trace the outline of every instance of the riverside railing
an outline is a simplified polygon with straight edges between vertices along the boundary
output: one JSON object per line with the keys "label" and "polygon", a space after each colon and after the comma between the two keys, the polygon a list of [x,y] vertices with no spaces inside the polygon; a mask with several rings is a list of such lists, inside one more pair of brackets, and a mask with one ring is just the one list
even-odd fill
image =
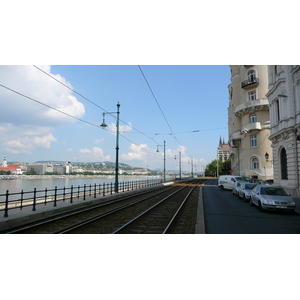
{"label": "riverside railing", "polygon": [[[23,208],[32,206],[32,211],[36,211],[37,205],[46,205],[52,203],[55,208],[60,201],[64,202],[67,201],[72,204],[75,199],[81,199],[85,201],[87,197],[91,197],[95,198],[102,196],[110,195],[114,194],[114,183],[99,184],[82,185],[67,187],[50,189],[38,190],[35,187],[33,191],[24,192],[23,190],[18,193],[10,193],[8,189],[5,194],[0,194],[0,211],[4,211],[4,217],[8,217],[8,211],[14,209],[18,209],[22,210]],[[162,182],[161,179],[152,179],[150,180],[119,182],[118,191],[123,192],[157,185]]]}

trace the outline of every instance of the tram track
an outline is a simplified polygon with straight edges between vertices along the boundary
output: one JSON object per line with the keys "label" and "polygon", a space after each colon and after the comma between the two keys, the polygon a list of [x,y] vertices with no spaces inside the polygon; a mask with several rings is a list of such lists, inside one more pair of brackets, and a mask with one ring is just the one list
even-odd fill
{"label": "tram track", "polygon": [[[146,214],[144,212],[148,210],[155,211],[154,207],[157,206],[156,211],[173,211],[176,206],[177,215],[183,214],[182,212],[185,205],[178,200],[174,200],[177,198],[182,200],[188,192],[192,193],[199,185],[203,184],[203,180],[196,180],[194,184],[191,180],[188,184],[174,185],[144,192],[141,194],[132,195],[113,200],[107,201],[81,209],[40,222],[7,232],[12,233],[33,234],[38,233],[76,234],[97,233],[128,233],[128,229],[116,231],[139,215]],[[158,233],[153,230],[135,230],[129,233]],[[166,232],[159,232],[162,233],[177,233],[173,225],[170,224]],[[156,212],[154,219],[166,219],[162,212]],[[171,203],[166,206],[169,208],[161,208],[160,202]],[[175,220],[179,217],[173,217],[172,224]],[[170,198],[173,200],[165,201]],[[133,227],[131,225],[126,228]],[[181,208],[179,209],[180,204]]]}

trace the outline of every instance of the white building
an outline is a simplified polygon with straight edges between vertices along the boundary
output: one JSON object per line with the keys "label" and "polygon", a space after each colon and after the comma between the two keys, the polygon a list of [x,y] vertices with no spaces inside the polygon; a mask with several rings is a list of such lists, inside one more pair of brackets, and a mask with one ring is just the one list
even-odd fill
{"label": "white building", "polygon": [[270,134],[270,139],[272,143],[272,148],[274,171],[274,183],[280,185],[288,191],[295,197],[300,197],[299,185],[300,137],[300,65],[274,65],[268,66],[269,88],[267,95],[270,105],[270,119],[271,123]]}

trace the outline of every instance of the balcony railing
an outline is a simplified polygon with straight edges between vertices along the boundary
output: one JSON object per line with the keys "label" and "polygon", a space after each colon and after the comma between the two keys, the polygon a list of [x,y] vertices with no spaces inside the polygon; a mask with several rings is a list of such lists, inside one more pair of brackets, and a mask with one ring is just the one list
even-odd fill
{"label": "balcony railing", "polygon": [[259,83],[259,78],[258,78],[254,76],[250,76],[249,78],[241,83],[241,88],[250,87],[257,86]]}

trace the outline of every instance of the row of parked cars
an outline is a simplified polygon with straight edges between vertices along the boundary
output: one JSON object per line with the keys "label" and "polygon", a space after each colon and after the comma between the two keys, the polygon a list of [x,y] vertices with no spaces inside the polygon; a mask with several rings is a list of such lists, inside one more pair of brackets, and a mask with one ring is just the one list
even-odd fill
{"label": "row of parked cars", "polygon": [[258,206],[260,211],[271,210],[275,210],[294,211],[296,207],[295,202],[290,196],[292,196],[286,193],[282,187],[273,185],[273,182],[264,182],[260,180],[252,180],[248,178],[244,177],[236,176],[223,176],[223,175],[219,177],[218,186],[223,189],[227,189],[232,190],[232,193],[239,198],[243,199],[245,201],[249,201],[250,205],[254,205]]}

